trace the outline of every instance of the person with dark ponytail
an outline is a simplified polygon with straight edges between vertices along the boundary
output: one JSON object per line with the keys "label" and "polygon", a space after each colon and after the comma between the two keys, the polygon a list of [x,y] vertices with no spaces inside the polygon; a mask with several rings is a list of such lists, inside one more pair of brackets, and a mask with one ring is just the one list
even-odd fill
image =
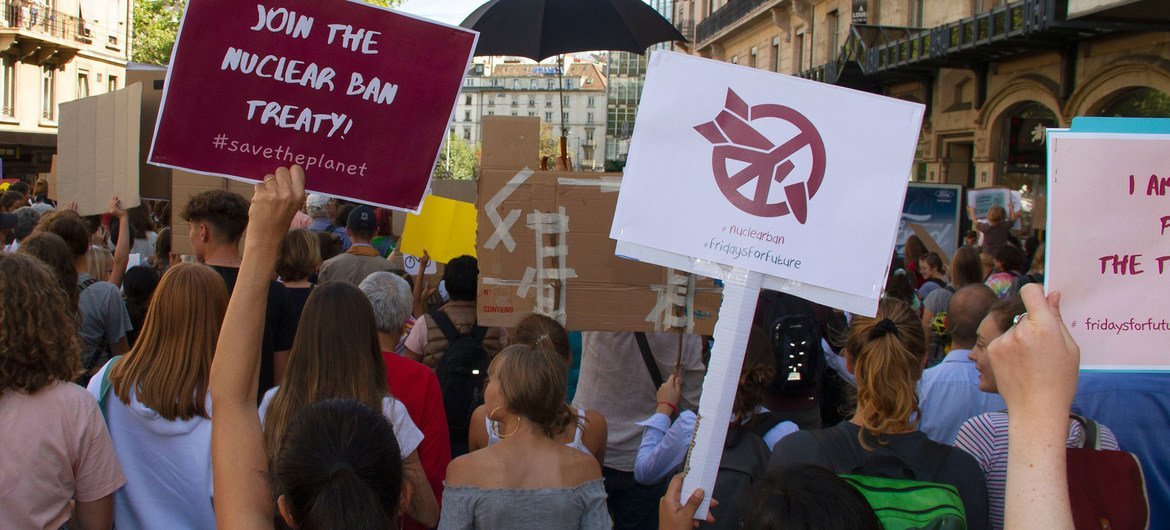
{"label": "person with dark ponytail", "polygon": [[891,477],[954,485],[963,503],[969,529],[987,528],[987,490],[977,462],[963,451],[931,441],[917,427],[917,418],[921,415],[916,388],[926,361],[925,335],[917,316],[906,303],[884,298],[880,303],[875,318],[854,317],[847,335],[845,353],[847,368],[857,379],[856,410],[853,418],[819,432],[800,431],[782,439],[773,450],[770,467],[775,468],[799,464],[815,464],[838,474],[869,474],[881,464],[897,463],[900,472],[910,471],[914,477],[898,476]]}
{"label": "person with dark ponytail", "polygon": [[492,427],[498,429],[499,442],[456,459],[448,466],[440,529],[489,528],[556,528],[607,529],[611,527],[600,467],[594,458],[563,444],[557,437],[580,419],[564,401],[567,376],[563,358],[552,351],[517,343],[502,350],[490,363],[484,397]]}

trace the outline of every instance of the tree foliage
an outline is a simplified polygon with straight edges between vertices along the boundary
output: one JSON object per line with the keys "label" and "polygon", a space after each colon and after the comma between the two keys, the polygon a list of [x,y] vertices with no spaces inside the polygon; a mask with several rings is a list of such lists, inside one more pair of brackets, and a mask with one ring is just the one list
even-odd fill
{"label": "tree foliage", "polygon": [[[133,0],[133,10],[132,61],[137,62],[164,65],[168,65],[186,0]],[[404,0],[365,0],[366,2],[383,7],[394,7],[401,4]]]}
{"label": "tree foliage", "polygon": [[464,140],[454,134],[450,134],[447,139],[447,143],[442,147],[434,173],[435,178],[444,178],[468,180],[478,177],[479,161],[479,149],[470,145]]}

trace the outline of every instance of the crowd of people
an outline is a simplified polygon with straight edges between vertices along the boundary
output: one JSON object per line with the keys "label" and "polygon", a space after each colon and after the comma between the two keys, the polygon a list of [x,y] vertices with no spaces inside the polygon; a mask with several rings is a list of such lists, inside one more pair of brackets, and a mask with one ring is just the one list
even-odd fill
{"label": "crowd of people", "polygon": [[[966,528],[1072,527],[1063,447],[1084,442],[1083,428],[1068,417],[1076,387],[1079,351],[1059,318],[1059,294],[1045,295],[1034,277],[995,248],[962,247],[949,264],[909,242],[873,318],[849,315],[775,293],[762,297],[745,356],[715,491],[680,498],[712,338],[674,333],[585,332],[577,339],[552,317],[530,314],[511,330],[479,326],[476,319],[477,262],[467,255],[445,263],[440,278],[427,278],[425,256],[417,274],[406,275],[390,232],[388,212],[304,193],[304,173],[296,166],[265,176],[250,201],[227,191],[205,191],[174,207],[189,229],[192,256],[173,254],[165,206],[125,210],[115,196],[105,216],[87,217],[20,187],[0,197],[5,245],[0,262],[0,457],[0,528],[584,528],[881,528],[885,517],[866,493],[867,477],[913,480],[941,487]],[[816,343],[794,350],[778,341],[798,333],[815,333]],[[694,521],[706,494],[715,498],[706,521]],[[579,354],[582,368],[571,394],[570,367]],[[1117,447],[1114,435],[1103,427],[1103,446]],[[990,251],[994,270],[984,270],[981,259]],[[127,267],[133,254],[146,257],[141,265]]]}

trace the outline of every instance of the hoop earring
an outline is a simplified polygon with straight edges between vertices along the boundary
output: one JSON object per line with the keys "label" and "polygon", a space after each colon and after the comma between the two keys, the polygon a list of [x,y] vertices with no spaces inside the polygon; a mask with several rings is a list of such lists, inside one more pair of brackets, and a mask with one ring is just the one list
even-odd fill
{"label": "hoop earring", "polygon": [[487,416],[488,421],[487,424],[491,435],[498,439],[502,438],[501,437],[498,428],[498,420],[494,420],[494,413],[503,407],[498,406],[491,411]]}
{"label": "hoop earring", "polygon": [[502,439],[510,437],[516,434],[520,428],[520,424],[521,420],[519,415],[516,416],[517,422],[515,427],[512,432],[505,435],[496,433],[498,438]]}

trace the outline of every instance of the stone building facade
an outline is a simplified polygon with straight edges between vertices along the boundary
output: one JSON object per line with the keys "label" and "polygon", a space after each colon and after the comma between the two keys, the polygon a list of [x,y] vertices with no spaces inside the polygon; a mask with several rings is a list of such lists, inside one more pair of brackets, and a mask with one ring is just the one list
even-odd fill
{"label": "stone building facade", "polygon": [[677,0],[675,20],[695,21],[691,54],[921,102],[928,105],[913,180],[960,184],[970,187],[1006,186],[1031,193],[1043,192],[1045,173],[1044,128],[1069,126],[1076,116],[1170,117],[1170,11],[1161,0]]}

